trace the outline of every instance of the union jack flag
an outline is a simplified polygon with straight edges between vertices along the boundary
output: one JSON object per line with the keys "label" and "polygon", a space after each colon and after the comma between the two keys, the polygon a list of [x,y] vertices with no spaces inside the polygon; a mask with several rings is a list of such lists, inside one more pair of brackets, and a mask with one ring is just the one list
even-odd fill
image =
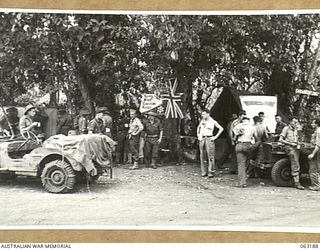
{"label": "union jack flag", "polygon": [[175,92],[177,88],[177,79],[170,79],[169,82],[169,86],[170,90],[168,94],[163,94],[162,96],[162,100],[165,101],[165,117],[168,118],[178,118],[183,119],[184,117],[183,113],[181,109],[182,95],[184,94],[180,93],[175,93]]}

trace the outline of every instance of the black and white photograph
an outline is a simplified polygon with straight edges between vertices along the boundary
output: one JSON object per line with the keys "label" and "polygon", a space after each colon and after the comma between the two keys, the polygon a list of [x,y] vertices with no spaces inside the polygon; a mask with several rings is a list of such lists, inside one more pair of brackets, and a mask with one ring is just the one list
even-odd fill
{"label": "black and white photograph", "polygon": [[318,11],[239,11],[204,12],[65,11],[0,9],[0,228],[69,228],[237,230],[289,232],[320,232],[320,206],[318,199],[320,191],[320,16]]}

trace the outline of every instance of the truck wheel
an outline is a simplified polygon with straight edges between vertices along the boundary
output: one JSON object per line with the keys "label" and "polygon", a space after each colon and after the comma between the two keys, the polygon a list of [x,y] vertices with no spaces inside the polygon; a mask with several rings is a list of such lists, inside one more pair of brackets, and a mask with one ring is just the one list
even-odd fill
{"label": "truck wheel", "polygon": [[272,168],[271,175],[273,182],[278,186],[286,187],[294,185],[293,184],[293,179],[291,173],[291,164],[289,159],[281,159],[277,161]]}
{"label": "truck wheel", "polygon": [[65,193],[73,189],[74,185],[76,181],[76,176],[74,171],[70,165],[70,164],[60,160],[55,160],[46,164],[42,172],[41,177],[42,184],[45,190],[51,193]]}

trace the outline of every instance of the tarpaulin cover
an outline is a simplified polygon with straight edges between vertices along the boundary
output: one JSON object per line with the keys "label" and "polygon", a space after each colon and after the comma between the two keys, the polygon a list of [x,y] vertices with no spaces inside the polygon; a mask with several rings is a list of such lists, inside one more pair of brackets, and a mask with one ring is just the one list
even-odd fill
{"label": "tarpaulin cover", "polygon": [[104,167],[110,166],[112,157],[112,153],[116,144],[110,137],[104,135],[94,134],[84,135],[69,136],[59,135],[53,136],[49,138],[43,143],[43,147],[48,148],[52,148],[56,149],[61,150],[62,154],[69,158],[74,160],[78,162],[85,168],[87,172],[94,176],[97,172],[94,163],[95,162]]}

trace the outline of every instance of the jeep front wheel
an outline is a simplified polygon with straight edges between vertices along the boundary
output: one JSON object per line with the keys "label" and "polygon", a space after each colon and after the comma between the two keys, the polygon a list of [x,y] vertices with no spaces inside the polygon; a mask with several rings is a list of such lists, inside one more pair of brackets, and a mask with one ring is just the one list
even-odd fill
{"label": "jeep front wheel", "polygon": [[284,187],[288,187],[293,185],[293,179],[291,173],[291,164],[289,159],[281,159],[277,161],[272,168],[271,175],[273,182],[278,186]]}
{"label": "jeep front wheel", "polygon": [[70,165],[66,162],[59,160],[55,160],[46,164],[42,172],[41,177],[42,184],[45,190],[52,193],[65,193],[73,189],[74,185],[76,181],[76,176],[74,171]]}

